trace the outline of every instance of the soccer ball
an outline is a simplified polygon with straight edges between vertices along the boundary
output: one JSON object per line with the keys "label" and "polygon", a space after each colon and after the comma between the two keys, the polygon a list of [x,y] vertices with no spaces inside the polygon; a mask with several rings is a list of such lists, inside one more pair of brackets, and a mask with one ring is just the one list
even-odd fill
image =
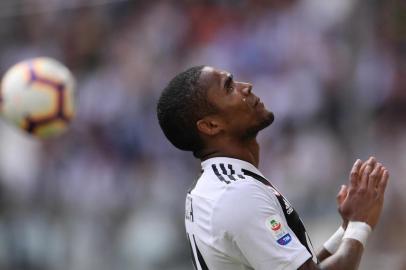
{"label": "soccer ball", "polygon": [[9,122],[27,132],[39,138],[46,138],[58,135],[65,131],[75,112],[74,101],[74,96],[75,80],[69,69],[59,62],[53,59],[45,57],[41,57],[20,62],[10,68],[4,75],[1,83],[0,102],[2,116]]}

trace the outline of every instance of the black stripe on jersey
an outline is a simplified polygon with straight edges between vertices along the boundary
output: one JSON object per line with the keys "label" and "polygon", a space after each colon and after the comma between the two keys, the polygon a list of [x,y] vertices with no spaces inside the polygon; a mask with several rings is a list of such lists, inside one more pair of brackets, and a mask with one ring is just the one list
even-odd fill
{"label": "black stripe on jersey", "polygon": [[221,163],[219,164],[221,171],[222,169],[222,173],[225,175],[229,175],[228,174],[223,163]]}
{"label": "black stripe on jersey", "polygon": [[198,248],[197,244],[196,243],[194,235],[193,234],[193,238],[197,254],[199,263],[202,269],[203,270],[209,270],[207,266],[199,249]]}
{"label": "black stripe on jersey", "polygon": [[216,165],[214,164],[212,164],[212,167],[213,171],[218,178],[222,181],[228,184],[231,182],[227,180],[219,173],[219,172]]}
{"label": "black stripe on jersey", "polygon": [[191,240],[189,236],[189,234],[187,234],[187,237],[190,249],[192,260],[192,264],[193,262],[194,269],[198,270],[197,265],[196,267],[196,262],[192,246]]}
{"label": "black stripe on jersey", "polygon": [[272,185],[264,178],[257,174],[252,172],[245,169],[242,169],[243,174],[251,177],[259,181],[265,185],[270,186]]}
{"label": "black stripe on jersey", "polygon": [[[228,174],[224,164],[222,163],[220,163],[220,167],[224,175],[228,176],[230,180],[236,181],[236,180],[233,175],[233,171],[231,168],[230,173],[231,174]],[[228,168],[230,168],[231,164],[230,165],[229,163]]]}
{"label": "black stripe on jersey", "polygon": [[[298,214],[288,203],[286,199],[278,191],[279,195],[275,194],[276,197],[283,211],[285,217],[287,221],[288,225],[292,230],[303,246],[304,245],[310,254],[314,255],[310,247],[313,245],[306,240],[310,239],[307,234],[305,227]],[[242,168],[243,174],[251,177],[257,180],[265,185],[269,186],[276,190],[268,180],[260,175]],[[316,259],[317,261],[317,256]]]}
{"label": "black stripe on jersey", "polygon": [[231,164],[228,164],[228,168],[230,171],[231,175],[234,175],[235,173],[235,172]]}
{"label": "black stripe on jersey", "polygon": [[235,173],[235,172],[231,164],[227,164],[229,165],[227,166],[230,171],[230,173],[229,178],[234,181],[238,180],[234,177]]}

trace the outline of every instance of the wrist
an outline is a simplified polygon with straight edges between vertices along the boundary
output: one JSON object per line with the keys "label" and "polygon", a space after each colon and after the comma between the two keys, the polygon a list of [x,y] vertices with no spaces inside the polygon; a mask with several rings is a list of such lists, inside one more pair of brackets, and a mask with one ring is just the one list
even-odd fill
{"label": "wrist", "polygon": [[337,230],[323,245],[324,249],[326,249],[330,254],[334,254],[338,249],[340,245],[344,235],[345,231],[342,225]]}
{"label": "wrist", "polygon": [[372,230],[371,226],[364,222],[356,221],[350,221],[344,234],[343,239],[347,238],[356,240],[360,242],[363,246],[365,248],[368,237]]}

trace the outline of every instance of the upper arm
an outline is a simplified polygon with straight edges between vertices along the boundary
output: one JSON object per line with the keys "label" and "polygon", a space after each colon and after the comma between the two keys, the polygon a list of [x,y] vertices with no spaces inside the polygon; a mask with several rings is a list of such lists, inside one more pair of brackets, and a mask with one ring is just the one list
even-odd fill
{"label": "upper arm", "polygon": [[219,227],[228,232],[230,237],[252,267],[259,270],[272,269],[296,269],[312,256],[300,242],[287,224],[279,205],[271,191],[265,186],[256,184],[245,184],[245,186],[229,191],[232,192],[219,201],[221,205],[216,213],[215,219],[218,223]]}

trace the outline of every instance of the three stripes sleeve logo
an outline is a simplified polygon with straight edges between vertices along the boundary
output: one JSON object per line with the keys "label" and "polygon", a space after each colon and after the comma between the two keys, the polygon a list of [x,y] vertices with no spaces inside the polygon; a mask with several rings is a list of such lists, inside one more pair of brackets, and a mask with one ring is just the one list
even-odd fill
{"label": "three stripes sleeve logo", "polygon": [[231,181],[235,181],[239,179],[245,179],[245,177],[241,174],[236,174],[236,173],[231,164],[227,164],[227,168],[224,163],[219,163],[221,164],[212,164],[212,168],[214,173],[219,179],[221,181],[227,184],[231,183]]}

